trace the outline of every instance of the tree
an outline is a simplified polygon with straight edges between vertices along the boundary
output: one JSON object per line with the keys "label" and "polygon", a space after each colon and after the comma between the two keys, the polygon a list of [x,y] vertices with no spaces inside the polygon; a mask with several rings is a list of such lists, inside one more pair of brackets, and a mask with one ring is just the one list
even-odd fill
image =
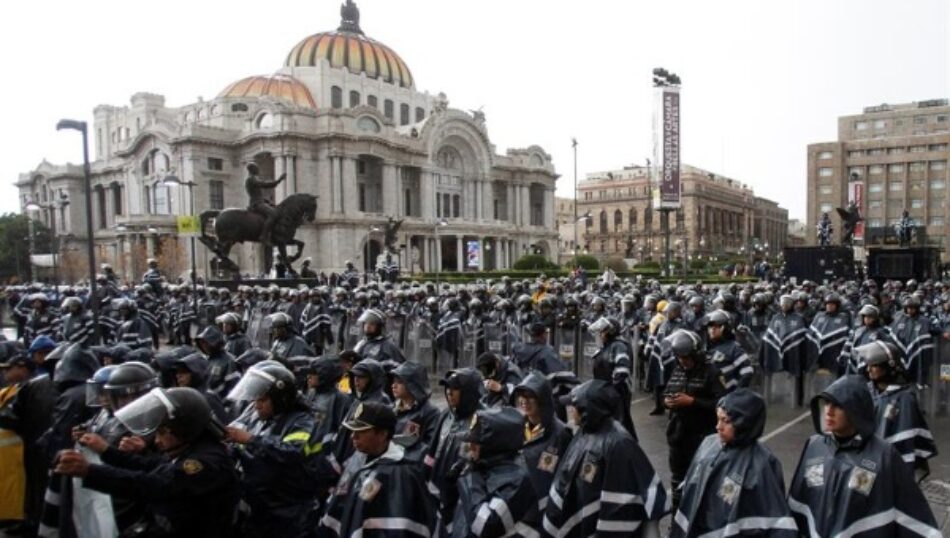
{"label": "tree", "polygon": [[176,236],[163,236],[159,242],[158,249],[158,253],[156,257],[160,271],[164,274],[167,280],[171,283],[177,282],[178,278],[184,274],[188,269],[189,261],[182,243],[177,240]]}
{"label": "tree", "polygon": [[[0,245],[0,280],[7,282],[33,280],[33,274],[29,256],[30,236],[29,230],[30,226],[28,215],[8,213],[0,216],[0,237],[2,241]],[[51,253],[51,233],[48,227],[39,220],[34,220],[34,253]]]}

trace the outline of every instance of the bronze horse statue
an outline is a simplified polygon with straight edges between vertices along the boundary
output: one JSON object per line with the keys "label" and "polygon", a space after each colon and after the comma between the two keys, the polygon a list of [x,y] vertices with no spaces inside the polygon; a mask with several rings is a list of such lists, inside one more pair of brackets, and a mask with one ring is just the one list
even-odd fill
{"label": "bronze horse statue", "polygon": [[[242,208],[230,208],[222,210],[208,210],[200,214],[201,233],[198,239],[217,255],[217,267],[235,273],[239,273],[239,266],[229,258],[230,249],[237,243],[250,242],[268,243],[278,248],[278,259],[291,271],[291,264],[301,256],[304,243],[294,238],[296,230],[306,222],[313,222],[316,215],[317,197],[311,194],[299,193],[288,196],[276,206],[277,213],[270,232],[269,241],[262,237],[264,229],[265,219],[262,215]],[[287,255],[287,245],[296,246],[296,252],[291,256]],[[213,234],[208,234],[208,224],[214,219]],[[270,258],[269,253],[265,253],[266,259]]]}

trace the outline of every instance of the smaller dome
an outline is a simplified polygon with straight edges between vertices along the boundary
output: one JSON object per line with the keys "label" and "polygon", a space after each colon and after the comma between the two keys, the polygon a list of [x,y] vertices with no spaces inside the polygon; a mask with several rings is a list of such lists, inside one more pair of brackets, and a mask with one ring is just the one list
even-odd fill
{"label": "smaller dome", "polygon": [[288,101],[299,107],[316,109],[317,105],[308,88],[301,82],[293,77],[285,75],[263,75],[247,77],[231,84],[218,94],[218,98],[252,98],[265,96]]}

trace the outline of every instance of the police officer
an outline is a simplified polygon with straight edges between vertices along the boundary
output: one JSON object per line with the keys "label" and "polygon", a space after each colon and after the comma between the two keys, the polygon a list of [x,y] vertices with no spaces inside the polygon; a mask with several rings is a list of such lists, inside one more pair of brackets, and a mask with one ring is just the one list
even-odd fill
{"label": "police officer", "polygon": [[295,334],[293,321],[287,313],[279,312],[268,315],[268,319],[270,322],[273,341],[270,352],[274,358],[280,360],[285,361],[291,357],[302,356],[314,356],[313,351],[303,338]]}
{"label": "police officer", "polygon": [[400,349],[383,331],[385,324],[385,314],[374,308],[367,308],[356,321],[362,325],[364,337],[356,344],[354,351],[359,354],[361,359],[374,359],[380,362],[402,363],[406,361]]}
{"label": "police officer", "polygon": [[249,507],[250,513],[243,526],[244,536],[249,538],[269,536],[293,538],[303,535],[310,510],[317,493],[315,480],[310,475],[309,458],[320,450],[311,450],[310,436],[314,425],[313,414],[298,393],[294,373],[275,361],[266,361],[253,366],[228,395],[229,400],[252,402],[252,412],[243,416],[226,428],[228,440],[235,444],[235,454],[244,472],[241,479],[242,499]]}
{"label": "police officer", "polygon": [[848,535],[860,533],[869,536],[923,536],[936,538],[941,536],[928,503],[897,450],[885,441],[875,436],[874,406],[865,381],[861,376],[847,375],[837,380],[811,401],[811,411],[816,433],[807,442],[789,488],[788,502],[801,536],[811,537]]}
{"label": "police officer", "polygon": [[224,445],[220,443],[221,430],[213,427],[210,408],[202,395],[190,387],[168,389],[156,389],[116,412],[116,417],[133,433],[144,436],[154,434],[154,445],[168,457],[159,459],[139,457],[108,447],[101,454],[103,464],[92,464],[77,450],[64,450],[59,455],[53,472],[82,478],[84,487],[141,501],[146,504],[148,519],[146,535],[158,537],[229,537],[236,501],[237,476]]}
{"label": "police officer", "polygon": [[738,343],[735,338],[728,313],[721,310],[715,310],[708,315],[706,331],[707,335],[707,353],[712,363],[720,372],[726,390],[730,391],[740,387],[749,387],[754,371],[751,360]]}
{"label": "police officer", "polygon": [[632,350],[630,344],[619,337],[620,323],[614,318],[602,317],[589,327],[589,331],[600,338],[602,347],[592,358],[594,378],[610,382],[620,397],[620,403],[616,409],[617,419],[636,440],[637,437],[630,413],[632,382],[630,378],[632,365]]}
{"label": "police officer", "polygon": [[94,330],[92,314],[84,310],[82,302],[78,297],[73,296],[65,298],[62,303],[62,316],[59,324],[58,339],[67,341],[71,343],[88,344]]}
{"label": "police officer", "polygon": [[239,380],[240,374],[237,370],[234,357],[225,349],[226,343],[224,335],[216,326],[210,325],[195,337],[195,343],[209,363],[208,390],[223,399]]}
{"label": "police officer", "polygon": [[392,442],[396,423],[395,413],[391,407],[378,402],[367,402],[356,407],[343,425],[351,432],[356,453],[346,462],[344,471],[327,503],[327,508],[318,530],[318,536],[349,537],[360,533],[365,528],[372,528],[375,534],[386,536],[431,536],[434,527],[435,515],[434,504],[426,489],[424,467],[416,460],[405,457],[405,451],[399,444]]}
{"label": "police officer", "polygon": [[122,343],[133,349],[150,348],[152,345],[152,334],[149,325],[142,319],[138,315],[138,309],[134,300],[125,298],[116,300],[115,307],[123,321],[116,331],[115,340],[118,343]]}
{"label": "police officer", "polygon": [[420,364],[407,360],[392,371],[392,391],[395,401],[394,407],[397,419],[394,441],[400,444],[411,453],[423,453],[434,440],[440,411],[430,400],[431,393],[426,368]]}
{"label": "police officer", "polygon": [[242,329],[243,323],[239,315],[233,312],[227,312],[217,317],[215,321],[221,329],[225,336],[225,343],[224,347],[225,351],[235,358],[240,356],[252,347],[251,342]]}
{"label": "police officer", "polygon": [[524,374],[537,370],[546,375],[568,369],[558,357],[553,347],[547,343],[547,334],[548,326],[541,322],[534,322],[529,325],[528,332],[531,338],[529,342],[514,345],[512,351],[512,361]]}

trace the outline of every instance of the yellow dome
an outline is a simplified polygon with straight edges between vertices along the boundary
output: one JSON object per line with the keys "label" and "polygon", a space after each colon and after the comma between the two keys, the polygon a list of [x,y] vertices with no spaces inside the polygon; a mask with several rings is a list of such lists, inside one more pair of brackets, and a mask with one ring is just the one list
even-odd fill
{"label": "yellow dome", "polygon": [[394,51],[385,45],[355,32],[337,31],[316,34],[303,39],[289,52],[284,66],[293,67],[315,66],[321,58],[327,60],[332,67],[345,67],[352,73],[365,73],[368,77],[385,81],[406,88],[413,88],[413,78],[407,65]]}
{"label": "yellow dome", "polygon": [[232,97],[241,98],[267,96],[288,101],[299,107],[317,109],[316,103],[307,87],[297,79],[286,75],[275,75],[269,76],[263,75],[248,77],[233,83],[227,87],[219,94],[218,98]]}

